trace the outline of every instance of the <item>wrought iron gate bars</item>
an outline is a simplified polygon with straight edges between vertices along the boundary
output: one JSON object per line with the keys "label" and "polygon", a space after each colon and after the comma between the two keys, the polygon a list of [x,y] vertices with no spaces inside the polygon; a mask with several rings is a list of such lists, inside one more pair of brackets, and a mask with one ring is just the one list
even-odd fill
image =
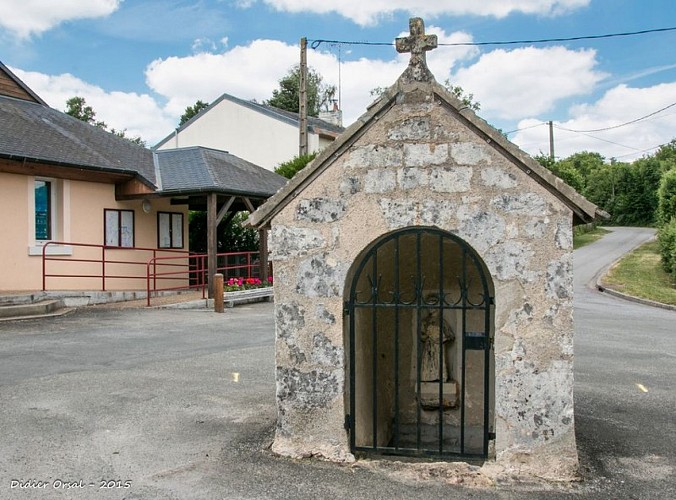
{"label": "wrought iron gate bars", "polygon": [[[490,337],[491,309],[493,302],[480,260],[466,242],[454,235],[434,228],[409,228],[391,233],[373,245],[362,259],[354,273],[345,312],[349,315],[349,327],[350,413],[347,417],[351,451],[368,451],[399,454],[427,454],[452,457],[471,458],[486,458],[488,453],[490,404],[490,351],[492,344]],[[460,417],[460,453],[444,451],[443,444],[443,349],[439,352],[439,450],[426,450],[421,447],[421,401],[417,401],[416,416],[416,449],[401,448],[399,380],[400,348],[400,308],[415,308],[417,312],[416,359],[416,379],[417,394],[421,395],[421,373],[422,345],[420,337],[422,310],[439,309],[439,342],[443,345],[443,310],[461,310],[462,338],[462,360]],[[378,395],[377,391],[378,371],[378,353],[377,308],[394,308],[395,323],[394,344],[394,446],[379,447],[377,441],[378,419]],[[366,307],[371,308],[371,340],[373,345],[371,394],[373,403],[372,410],[372,443],[370,447],[357,447],[355,430],[356,388],[355,374],[356,358],[355,309]],[[423,234],[438,237],[439,266],[438,275],[444,277],[444,243],[447,239],[461,248],[462,277],[458,277],[460,294],[457,300],[449,300],[449,293],[444,292],[444,280],[440,277],[438,294],[425,297],[423,292],[425,278],[422,271],[421,251]],[[466,350],[484,350],[484,365],[483,446],[480,454],[466,452],[465,439]],[[412,276],[414,283],[414,295],[409,299],[401,290],[400,275],[401,237],[415,234],[416,276]],[[382,274],[378,272],[378,250],[394,239],[394,290],[388,292],[392,300],[385,300],[381,295]],[[472,302],[469,294],[471,283],[467,276],[467,266],[468,258],[474,266],[481,280],[482,291],[477,302]],[[484,310],[484,332],[467,332],[467,310]],[[358,296],[363,292],[356,290],[360,277],[370,259],[372,273],[366,275],[369,285],[370,296],[364,300]]]}

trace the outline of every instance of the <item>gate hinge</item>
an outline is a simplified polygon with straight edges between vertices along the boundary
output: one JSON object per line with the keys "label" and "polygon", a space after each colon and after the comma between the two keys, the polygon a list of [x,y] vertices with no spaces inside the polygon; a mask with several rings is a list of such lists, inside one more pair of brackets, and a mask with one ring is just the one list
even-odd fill
{"label": "gate hinge", "polygon": [[496,438],[496,433],[494,432],[489,432],[488,435],[488,440],[495,440]]}
{"label": "gate hinge", "polygon": [[350,314],[350,310],[349,303],[350,302],[346,301],[344,303],[344,308],[343,310],[344,314],[348,315]]}
{"label": "gate hinge", "polygon": [[349,414],[346,414],[345,417],[344,426],[345,430],[350,431],[351,427],[351,419]]}

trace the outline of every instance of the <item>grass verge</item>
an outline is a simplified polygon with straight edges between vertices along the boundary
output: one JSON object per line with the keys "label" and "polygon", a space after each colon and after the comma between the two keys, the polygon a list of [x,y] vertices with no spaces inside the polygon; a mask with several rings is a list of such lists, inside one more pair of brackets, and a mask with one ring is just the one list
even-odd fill
{"label": "grass verge", "polygon": [[666,304],[676,305],[676,287],[672,284],[669,276],[661,266],[658,244],[655,240],[642,245],[627,255],[611,268],[603,280],[603,285],[614,290],[630,295]]}
{"label": "grass verge", "polygon": [[573,245],[575,249],[585,246],[594,242],[602,238],[606,234],[611,232],[601,227],[596,227],[590,231],[584,232],[580,232],[574,231],[573,238]]}

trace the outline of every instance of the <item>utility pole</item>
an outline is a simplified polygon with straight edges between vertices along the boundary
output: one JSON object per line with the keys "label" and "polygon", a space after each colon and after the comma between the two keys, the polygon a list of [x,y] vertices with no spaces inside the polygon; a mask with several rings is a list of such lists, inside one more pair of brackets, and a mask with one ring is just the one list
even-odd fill
{"label": "utility pole", "polygon": [[550,158],[552,162],[555,161],[554,144],[553,122],[551,119],[548,123],[549,127],[549,131],[550,151]]}
{"label": "utility pole", "polygon": [[299,94],[299,155],[303,155],[308,154],[308,122],[307,99],[307,40],[304,36],[300,41],[300,71]]}

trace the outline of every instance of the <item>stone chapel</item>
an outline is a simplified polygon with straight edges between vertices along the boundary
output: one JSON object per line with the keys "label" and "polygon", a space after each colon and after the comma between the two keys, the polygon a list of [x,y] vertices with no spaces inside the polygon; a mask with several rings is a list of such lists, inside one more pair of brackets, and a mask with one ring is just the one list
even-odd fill
{"label": "stone chapel", "polygon": [[411,19],[411,36],[397,40],[397,50],[411,53],[411,63],[397,81],[345,132],[250,217],[249,225],[271,229],[269,243],[275,278],[277,427],[273,451],[292,457],[320,456],[334,461],[353,461],[355,457],[374,455],[413,456],[508,465],[518,463],[521,470],[551,477],[573,477],[577,467],[573,405],[572,224],[591,222],[604,213],[514,145],[436,82],[426,65],[425,52],[436,46],[436,36],[425,34],[422,19]]}

